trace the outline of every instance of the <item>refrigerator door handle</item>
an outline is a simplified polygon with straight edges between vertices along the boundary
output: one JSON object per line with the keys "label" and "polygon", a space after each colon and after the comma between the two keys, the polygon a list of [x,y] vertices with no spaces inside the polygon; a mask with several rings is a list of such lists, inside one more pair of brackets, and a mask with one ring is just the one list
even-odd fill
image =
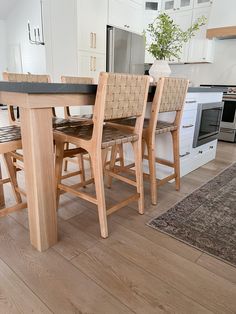
{"label": "refrigerator door handle", "polygon": [[114,72],[114,32],[112,28],[109,28],[108,31],[108,72]]}

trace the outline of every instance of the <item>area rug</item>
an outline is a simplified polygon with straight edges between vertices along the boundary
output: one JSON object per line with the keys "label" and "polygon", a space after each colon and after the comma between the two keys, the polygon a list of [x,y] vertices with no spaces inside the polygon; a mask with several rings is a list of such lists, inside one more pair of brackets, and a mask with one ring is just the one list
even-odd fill
{"label": "area rug", "polygon": [[167,234],[177,239],[236,266],[236,162],[216,177],[198,189],[160,216],[151,220],[148,224],[151,227]]}

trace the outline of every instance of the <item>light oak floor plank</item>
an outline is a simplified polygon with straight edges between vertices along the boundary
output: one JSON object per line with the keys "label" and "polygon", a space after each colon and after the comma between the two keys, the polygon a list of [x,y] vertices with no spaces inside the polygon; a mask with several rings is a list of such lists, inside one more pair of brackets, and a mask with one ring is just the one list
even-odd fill
{"label": "light oak floor plank", "polygon": [[42,253],[38,252],[30,246],[28,231],[17,223],[10,217],[0,219],[0,250],[2,259],[17,275],[49,308],[54,313],[105,313],[110,314],[112,309],[113,313],[133,313],[129,309],[110,294],[101,288],[64,258],[52,249]]}
{"label": "light oak floor plank", "polygon": [[52,313],[40,299],[34,294],[32,292],[4,262],[0,258],[0,313],[6,313],[4,314],[13,313]]}
{"label": "light oak floor plank", "polygon": [[73,259],[72,263],[106,290],[110,292],[119,299],[119,300],[137,313],[179,313],[183,314],[196,313],[212,313],[167,284],[145,271],[126,259],[109,247],[104,246],[103,241],[87,251],[79,256]]}

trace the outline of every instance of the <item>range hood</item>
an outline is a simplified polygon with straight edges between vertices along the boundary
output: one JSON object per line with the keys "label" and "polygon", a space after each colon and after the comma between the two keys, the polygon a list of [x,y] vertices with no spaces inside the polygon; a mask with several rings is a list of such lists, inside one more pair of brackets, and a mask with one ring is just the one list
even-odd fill
{"label": "range hood", "polygon": [[234,0],[214,0],[212,4],[212,6],[208,24],[207,34],[206,35],[208,39],[216,38],[219,39],[236,39],[236,1]]}

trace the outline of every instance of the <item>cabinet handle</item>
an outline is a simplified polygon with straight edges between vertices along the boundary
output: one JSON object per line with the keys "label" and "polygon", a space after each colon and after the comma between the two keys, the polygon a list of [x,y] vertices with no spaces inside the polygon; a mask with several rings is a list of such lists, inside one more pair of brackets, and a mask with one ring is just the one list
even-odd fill
{"label": "cabinet handle", "polygon": [[202,154],[203,154],[203,150],[202,152],[201,150],[197,153]]}
{"label": "cabinet handle", "polygon": [[94,73],[97,69],[96,70],[97,64],[97,58],[95,57],[93,57],[93,69]]}
{"label": "cabinet handle", "polygon": [[186,104],[194,103],[198,102],[195,100],[191,100],[189,101],[185,101]]}
{"label": "cabinet handle", "polygon": [[92,33],[94,34],[94,43],[93,48],[95,48],[96,50],[97,46],[96,48],[97,44],[97,38],[96,33]]}
{"label": "cabinet handle", "polygon": [[90,48],[93,48],[93,34],[91,31],[90,36]]}
{"label": "cabinet handle", "polygon": [[195,125],[191,124],[189,125],[184,125],[181,127],[186,129],[187,128],[191,128]]}
{"label": "cabinet handle", "polygon": [[93,71],[93,57],[91,55],[90,60],[90,71]]}
{"label": "cabinet handle", "polygon": [[214,149],[214,146],[210,146],[209,149]]}
{"label": "cabinet handle", "polygon": [[185,154],[179,155],[181,159],[182,158],[185,157],[191,154],[189,153],[191,152],[186,152]]}

